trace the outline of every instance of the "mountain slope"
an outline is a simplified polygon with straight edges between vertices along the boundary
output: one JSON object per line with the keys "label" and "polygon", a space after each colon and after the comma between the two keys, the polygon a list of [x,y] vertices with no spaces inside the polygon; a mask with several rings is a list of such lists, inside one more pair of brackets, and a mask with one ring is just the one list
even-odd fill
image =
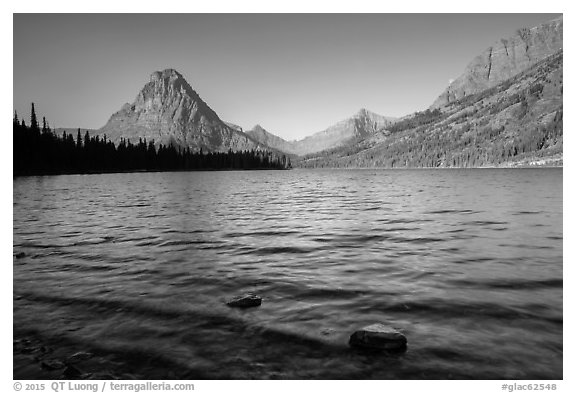
{"label": "mountain slope", "polygon": [[259,143],[254,141],[238,129],[234,128],[222,121],[219,117],[199,96],[186,81],[180,73],[173,69],[153,72],[149,81],[141,90],[132,104],[125,104],[119,111],[112,115],[106,125],[99,130],[99,134],[106,134],[108,138],[114,142],[119,142],[121,138],[137,142],[139,138],[145,138],[149,141],[153,140],[157,143],[173,144],[197,150],[202,149],[212,151],[242,150],[262,147]]}
{"label": "mountain slope", "polygon": [[436,99],[431,108],[437,108],[472,94],[477,93],[487,88],[492,87],[509,78],[527,69],[540,61],[562,49],[563,41],[563,17],[530,29],[525,28],[517,30],[514,36],[496,42],[469,63],[462,75],[452,82],[442,94]]}
{"label": "mountain slope", "polygon": [[259,125],[255,125],[251,130],[246,132],[246,134],[256,141],[283,152],[291,154],[298,154],[297,142],[291,141],[287,141],[267,131]]}
{"label": "mountain slope", "polygon": [[274,148],[291,154],[302,155],[310,154],[337,147],[349,145],[355,143],[359,140],[378,132],[383,132],[397,120],[395,118],[382,116],[364,109],[362,109],[351,117],[335,124],[322,131],[297,141],[287,141],[268,132],[258,125],[246,133],[255,140]]}
{"label": "mountain slope", "polygon": [[379,115],[362,108],[360,111],[350,118],[341,121],[323,131],[316,133],[297,142],[297,150],[299,155],[303,155],[317,152],[347,144],[349,142],[354,142],[358,139],[362,139],[377,132],[383,131],[388,127],[393,124],[396,119]]}
{"label": "mountain slope", "polygon": [[377,133],[355,145],[324,152],[314,157],[309,157],[295,164],[304,167],[463,167],[562,164],[563,147],[563,53],[561,50],[508,79],[493,87],[437,108],[405,117],[388,128],[388,134]]}

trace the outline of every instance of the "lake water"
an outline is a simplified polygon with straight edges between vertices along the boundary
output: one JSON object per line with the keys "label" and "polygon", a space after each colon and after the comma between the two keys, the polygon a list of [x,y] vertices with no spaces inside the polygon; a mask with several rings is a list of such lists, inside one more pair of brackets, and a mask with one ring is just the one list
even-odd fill
{"label": "lake water", "polygon": [[[14,332],[30,332],[52,342],[71,343],[86,350],[111,355],[130,370],[132,360],[153,359],[145,367],[136,362],[133,371],[149,378],[449,379],[562,379],[563,292],[562,169],[469,169],[465,170],[312,170],[115,174],[16,178],[13,182],[13,254],[24,252],[26,256],[13,259],[14,307]],[[348,348],[348,338],[354,330],[379,321],[401,330],[409,340],[407,352],[399,354],[374,353]],[[261,307],[246,309],[228,308],[225,300],[242,293],[256,293],[264,299]],[[31,370],[14,368],[15,377],[28,377]]]}

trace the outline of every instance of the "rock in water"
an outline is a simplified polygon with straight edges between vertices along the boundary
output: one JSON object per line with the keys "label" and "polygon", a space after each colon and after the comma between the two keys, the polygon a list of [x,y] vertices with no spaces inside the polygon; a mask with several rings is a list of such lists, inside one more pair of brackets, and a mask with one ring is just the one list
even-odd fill
{"label": "rock in water", "polygon": [[46,370],[55,370],[63,368],[67,366],[62,362],[58,360],[47,360],[42,362],[41,363],[41,367]]}
{"label": "rock in water", "polygon": [[91,359],[94,355],[92,353],[86,352],[78,352],[68,357],[66,361],[67,364],[73,364],[81,362],[87,360]]}
{"label": "rock in water", "polygon": [[350,337],[349,344],[353,347],[392,350],[405,350],[407,346],[407,340],[405,336],[394,328],[378,323],[370,325],[354,332]]}
{"label": "rock in water", "polygon": [[68,366],[67,366],[63,373],[63,376],[68,379],[76,379],[82,376],[82,372],[78,369],[75,367],[71,365],[70,365]]}
{"label": "rock in water", "polygon": [[241,295],[233,298],[227,302],[227,306],[234,307],[244,308],[260,306],[262,302],[262,298],[258,296],[249,294],[247,295]]}

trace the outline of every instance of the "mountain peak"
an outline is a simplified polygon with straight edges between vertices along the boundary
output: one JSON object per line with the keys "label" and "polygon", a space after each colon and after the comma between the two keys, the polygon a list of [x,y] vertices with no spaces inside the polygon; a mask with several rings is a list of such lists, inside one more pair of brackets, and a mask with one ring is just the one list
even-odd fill
{"label": "mountain peak", "polygon": [[[369,121],[377,123],[381,123],[387,125],[389,125],[397,120],[395,117],[383,116],[369,110],[365,108],[361,108],[358,112],[351,117],[351,119],[365,121]],[[343,121],[350,120],[348,119]]]}
{"label": "mountain peak", "polygon": [[168,68],[162,71],[156,71],[151,74],[150,79],[151,82],[155,82],[160,80],[161,79],[183,79],[183,76],[177,70],[170,68]]}
{"label": "mountain peak", "polygon": [[432,109],[441,107],[496,85],[529,68],[544,59],[562,50],[563,42],[563,19],[560,17],[535,27],[518,29],[513,36],[501,39],[490,46],[482,53],[474,58],[467,66],[462,75],[450,82],[450,84],[431,106]]}
{"label": "mountain peak", "polygon": [[212,151],[243,150],[254,148],[258,145],[246,136],[238,126],[231,126],[222,121],[216,113],[200,97],[179,72],[172,68],[168,68],[162,71],[155,71],[150,76],[150,82],[146,83],[136,97],[133,103],[124,105],[119,111],[112,115],[104,127],[98,131],[102,134],[106,133],[112,141],[117,142],[123,139],[135,141],[141,138],[158,143],[171,144],[198,150],[202,148]]}
{"label": "mountain peak", "polygon": [[369,110],[365,108],[362,108],[352,117],[356,118],[373,117],[377,116],[379,117],[383,117],[383,116]]}

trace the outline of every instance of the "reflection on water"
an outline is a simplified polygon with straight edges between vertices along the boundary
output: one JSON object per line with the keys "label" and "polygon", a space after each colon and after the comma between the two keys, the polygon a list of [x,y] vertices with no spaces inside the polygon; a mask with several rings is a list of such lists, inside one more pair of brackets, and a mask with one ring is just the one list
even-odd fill
{"label": "reflection on water", "polygon": [[[19,178],[14,180],[14,253],[24,252],[26,257],[14,259],[14,328],[72,340],[100,350],[148,353],[206,378],[527,378],[531,379],[562,378],[562,169],[491,170],[358,170],[159,173],[117,174]],[[408,337],[408,352],[394,357],[352,351],[347,345],[349,335],[358,327],[378,321],[397,327]],[[243,310],[227,308],[224,300],[244,292],[258,293],[265,301],[257,309]]]}

